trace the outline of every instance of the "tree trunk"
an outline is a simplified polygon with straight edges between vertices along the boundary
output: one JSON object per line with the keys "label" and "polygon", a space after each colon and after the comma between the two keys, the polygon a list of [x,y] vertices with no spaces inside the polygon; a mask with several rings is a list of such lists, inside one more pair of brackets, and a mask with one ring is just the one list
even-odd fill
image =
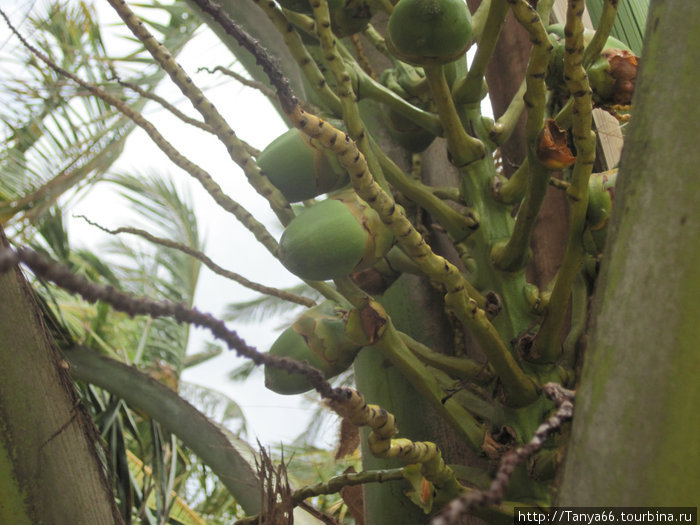
{"label": "tree trunk", "polygon": [[700,3],[672,0],[652,2],[647,26],[642,66],[636,88],[633,117],[629,128],[618,181],[616,205],[593,309],[593,328],[577,400],[575,419],[559,496],[559,505],[576,506],[689,506],[700,504],[700,419],[696,412],[700,395],[698,342],[700,338],[700,214],[700,184],[696,175],[700,156],[696,142],[700,132],[700,110],[697,93],[700,76]]}
{"label": "tree trunk", "polygon": [[[35,302],[20,270],[16,269],[0,275],[0,438],[0,523],[31,524],[122,523],[97,453],[100,437],[88,415],[83,411],[73,390],[73,384],[47,334]],[[0,244],[8,246],[4,233],[0,229]]]}

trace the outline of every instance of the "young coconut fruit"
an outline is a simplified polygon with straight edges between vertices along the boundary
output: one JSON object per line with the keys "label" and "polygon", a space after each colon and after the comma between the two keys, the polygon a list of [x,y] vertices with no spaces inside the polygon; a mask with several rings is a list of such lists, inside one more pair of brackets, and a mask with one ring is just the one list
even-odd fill
{"label": "young coconut fruit", "polygon": [[353,189],[341,191],[325,200],[314,204],[305,210],[288,224],[280,240],[279,249],[279,257],[284,266],[292,273],[303,279],[316,280],[326,280],[346,276],[354,272],[371,266],[388,252],[393,242],[392,234],[381,221],[380,216],[364,202],[359,199]]}
{"label": "young coconut fruit", "polygon": [[415,153],[419,153],[427,149],[436,137],[433,133],[417,125],[392,108],[383,108],[383,112],[386,118],[387,129],[394,140],[401,146],[410,152]]}
{"label": "young coconut fruit", "polygon": [[[635,84],[638,67],[638,58],[634,55],[626,44],[613,37],[609,37],[604,46],[600,57],[593,62],[588,70],[589,81],[593,92],[594,101],[599,104],[618,104],[625,105],[630,104]],[[546,81],[549,88],[559,92],[566,93],[567,89],[564,82],[563,63],[565,54],[564,25],[559,24],[548,27],[549,37],[554,47],[549,62]],[[584,30],[584,44],[588,45],[596,33],[592,30]]]}
{"label": "young coconut fruit", "polygon": [[278,188],[289,202],[300,202],[340,188],[348,183],[347,173],[331,153],[327,153],[315,145],[307,136],[295,129],[290,129],[271,142],[261,153],[257,159],[257,163],[274,186]]}
{"label": "young coconut fruit", "polygon": [[593,173],[589,179],[589,197],[586,218],[587,227],[584,236],[584,243],[586,248],[590,253],[595,254],[601,253],[604,247],[607,233],[607,226],[612,210],[614,198],[614,193],[618,169],[614,169],[600,173]]}
{"label": "young coconut fruit", "polygon": [[[380,82],[386,87],[415,106],[425,109],[429,106],[425,99],[427,83],[421,69],[399,63],[396,69],[387,69],[380,75]],[[383,112],[389,133],[399,145],[413,153],[423,152],[433,142],[436,137],[433,133],[419,126],[399,112],[388,106],[382,105]]]}
{"label": "young coconut fruit", "polygon": [[[282,357],[286,357],[305,362],[321,371],[328,380],[348,369],[361,347],[349,341],[345,334],[345,322],[348,312],[331,301],[326,301],[303,313],[296,321],[279,336],[270,349],[271,354]],[[265,386],[276,393],[288,395],[302,393],[312,389],[304,375],[290,373],[281,369],[265,366]]]}
{"label": "young coconut fruit", "polygon": [[392,53],[402,60],[413,64],[425,66],[448,63],[462,56],[468,48],[472,32],[471,16],[464,0],[400,0],[395,6],[388,23],[387,44]]}

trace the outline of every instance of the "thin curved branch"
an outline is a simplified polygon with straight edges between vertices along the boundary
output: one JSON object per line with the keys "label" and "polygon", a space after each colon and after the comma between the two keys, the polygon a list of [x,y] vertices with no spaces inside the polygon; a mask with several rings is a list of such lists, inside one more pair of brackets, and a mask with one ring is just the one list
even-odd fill
{"label": "thin curved branch", "polygon": [[208,329],[214,337],[222,341],[238,355],[251,360],[257,365],[268,366],[304,376],[311,386],[324,398],[331,400],[340,400],[345,399],[344,391],[333,387],[325,378],[323,373],[305,363],[285,357],[280,357],[266,353],[261,353],[249,345],[234,331],[227,328],[225,323],[212,315],[187,306],[169,301],[156,301],[118,290],[112,286],[105,286],[91,282],[81,276],[73,274],[69,269],[50,260],[28,248],[20,248],[16,250],[5,248],[0,250],[0,273],[6,272],[21,262],[39,276],[72,293],[76,293],[91,303],[102,301],[108,303],[113,309],[132,315],[148,315],[152,317],[171,317],[177,321]]}
{"label": "thin curved branch", "polygon": [[98,224],[92,221],[83,215],[76,216],[84,220],[89,224],[98,228],[103,231],[115,235],[122,233],[127,233],[139,236],[153,243],[180,251],[200,261],[215,273],[234,281],[243,286],[257,292],[308,307],[312,307],[317,304],[311,299],[275,288],[266,286],[249,280],[239,274],[221,267],[212,261],[206,254],[199,250],[194,249],[182,243],[155,236],[144,230],[131,227],[122,227],[114,229],[109,229]]}

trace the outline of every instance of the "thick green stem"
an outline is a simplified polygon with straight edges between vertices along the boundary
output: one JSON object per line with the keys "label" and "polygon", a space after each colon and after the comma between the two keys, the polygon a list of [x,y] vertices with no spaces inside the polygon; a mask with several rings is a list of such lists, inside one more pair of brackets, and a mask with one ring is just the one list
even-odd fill
{"label": "thick green stem", "polygon": [[349,135],[355,140],[358,148],[365,157],[367,163],[374,177],[383,188],[387,186],[380,166],[371,148],[367,131],[360,115],[357,98],[352,85],[351,77],[346,68],[342,57],[338,49],[337,40],[331,29],[331,20],[327,0],[312,0],[311,4],[313,9],[321,44],[327,64],[335,77],[337,84],[336,90],[341,102],[343,110],[343,120],[348,130]]}
{"label": "thick green stem", "polygon": [[489,139],[497,145],[500,146],[507,142],[517,126],[522,112],[525,108],[525,102],[524,97],[527,87],[526,81],[524,79],[518,90],[514,96],[507,109],[495,123],[493,129],[489,134]]}
{"label": "thick green stem", "polygon": [[258,0],[254,0],[258,6],[262,9],[281,34],[288,49],[309,83],[326,107],[328,109],[339,115],[342,113],[342,104],[337,95],[330,89],[318,67],[304,45],[298,33],[287,19],[279,7],[275,3]]}
{"label": "thick green stem", "polygon": [[443,65],[425,67],[425,72],[438,113],[443,124],[444,133],[453,162],[458,167],[468,165],[485,157],[485,149],[483,143],[477,139],[468,135],[464,128],[457,111],[445,75]]}
{"label": "thick green stem", "polygon": [[470,330],[478,341],[489,362],[493,366],[502,382],[507,404],[511,406],[525,406],[535,401],[538,396],[536,386],[532,380],[526,376],[508,349],[502,341],[498,332],[487,318],[485,312],[465,302],[463,295],[447,295],[446,300],[447,304],[457,310],[468,310],[472,316]]}
{"label": "thick green stem", "polygon": [[569,0],[565,30],[566,34],[566,53],[564,61],[564,68],[567,86],[573,97],[572,132],[577,154],[570,184],[566,191],[570,207],[570,217],[569,230],[565,255],[558,273],[548,308],[547,315],[537,336],[532,357],[535,362],[555,362],[561,354],[560,333],[565,322],[571,290],[575,279],[583,263],[584,252],[582,235],[584,230],[588,199],[588,181],[592,171],[595,158],[596,136],[592,129],[592,94],[586,73],[582,65],[584,51],[582,15],[583,9],[583,0]]}
{"label": "thick green stem", "polygon": [[465,357],[450,356],[436,352],[402,332],[397,333],[409,350],[415,354],[418,359],[425,364],[448,373],[453,376],[460,379],[467,379],[479,381],[487,381],[493,378],[493,369],[487,364],[482,364]]}
{"label": "thick green stem", "polygon": [[[430,213],[433,219],[441,225],[455,242],[463,241],[474,231],[479,227],[478,219],[471,215],[464,215],[451,207],[435,195],[431,188],[420,182],[411,179],[380,148],[375,146],[375,150],[386,177],[392,186],[398,190],[406,197],[420,206]],[[481,295],[477,292],[473,297]]]}
{"label": "thick green stem", "polygon": [[472,16],[472,40],[477,41],[480,39],[484,31],[490,10],[492,0],[482,0],[476,11]]}
{"label": "thick green stem", "polygon": [[453,92],[455,101],[464,104],[478,104],[482,97],[482,90],[485,72],[495,48],[508,11],[508,0],[492,0],[487,16],[484,28],[480,38],[476,53],[466,77],[455,85]]}
{"label": "thick green stem", "polygon": [[389,324],[384,335],[375,345],[392,364],[397,367],[411,384],[456,431],[463,437],[473,450],[480,451],[484,441],[485,431],[484,427],[477,422],[474,417],[461,406],[453,400],[444,401],[446,394],[437,381],[423,364],[408,348],[393,325]]}
{"label": "thick green stem", "polygon": [[494,245],[492,252],[492,258],[496,266],[507,271],[513,271],[524,268],[528,261],[530,253],[530,242],[533,229],[547,190],[549,172],[537,159],[538,140],[543,127],[546,99],[546,87],[544,79],[552,47],[547,36],[545,28],[535,10],[523,1],[511,0],[514,13],[517,19],[529,33],[533,46],[526,74],[527,90],[523,99],[528,109],[526,128],[530,174],[527,184],[525,197],[518,212],[513,232],[507,242]]}
{"label": "thick green stem", "polygon": [[442,125],[439,118],[434,114],[421,109],[411,104],[386,87],[374,80],[368,75],[356,64],[352,64],[352,68],[353,74],[357,76],[358,87],[357,92],[359,99],[367,98],[381,103],[398,112],[407,119],[437,136],[443,135]]}
{"label": "thick green stem", "polygon": [[595,35],[588,45],[585,51],[583,61],[583,66],[587,68],[590,64],[598,58],[606,43],[611,31],[617,15],[619,0],[604,0],[603,11],[597,27]]}

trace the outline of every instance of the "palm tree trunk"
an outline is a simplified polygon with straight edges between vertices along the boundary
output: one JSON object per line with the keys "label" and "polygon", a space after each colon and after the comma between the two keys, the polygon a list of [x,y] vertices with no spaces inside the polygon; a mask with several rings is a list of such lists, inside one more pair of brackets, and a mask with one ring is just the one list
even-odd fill
{"label": "palm tree trunk", "polygon": [[696,412],[700,395],[698,342],[700,338],[700,183],[696,172],[700,156],[696,142],[700,132],[700,110],[697,93],[700,76],[700,3],[671,0],[651,3],[645,39],[642,67],[636,88],[633,116],[626,141],[617,188],[617,199],[593,312],[594,325],[577,400],[575,419],[559,496],[559,504],[569,506],[650,506],[697,505],[700,501],[700,419]]}
{"label": "palm tree trunk", "polygon": [[[0,275],[0,492],[0,523],[17,524],[51,523],[57,524],[96,523],[105,524],[122,522],[97,453],[100,437],[88,416],[82,409],[73,390],[73,384],[48,336],[28,287],[19,269]],[[0,244],[7,246],[7,240],[0,228]]]}

